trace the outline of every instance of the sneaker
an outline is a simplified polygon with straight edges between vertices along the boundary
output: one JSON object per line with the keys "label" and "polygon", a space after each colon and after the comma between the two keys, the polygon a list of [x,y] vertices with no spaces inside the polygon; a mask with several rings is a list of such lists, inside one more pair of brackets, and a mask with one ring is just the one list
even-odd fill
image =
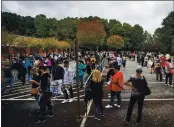
{"label": "sneaker", "polygon": [[70,98],[68,102],[71,102],[69,103],[73,102],[73,98],[71,98],[71,100]]}
{"label": "sneaker", "polygon": [[46,116],[49,117],[51,117],[49,118],[53,117],[53,113],[50,113]]}
{"label": "sneaker", "polygon": [[113,105],[119,108],[122,106],[115,104]]}
{"label": "sneaker", "polygon": [[104,114],[101,114],[102,117],[104,117]]}
{"label": "sneaker", "polygon": [[95,117],[96,120],[101,120],[101,118]]}
{"label": "sneaker", "polygon": [[41,120],[42,119],[39,119],[34,122],[36,123],[41,123],[45,122],[45,119]]}
{"label": "sneaker", "polygon": [[169,84],[164,84],[167,86]]}
{"label": "sneaker", "polygon": [[113,106],[109,104],[106,106],[104,107],[106,108],[112,108]]}
{"label": "sneaker", "polygon": [[171,85],[171,87],[174,87],[174,85]]}
{"label": "sneaker", "polygon": [[63,100],[65,101],[61,102],[62,104],[70,102],[67,100]]}

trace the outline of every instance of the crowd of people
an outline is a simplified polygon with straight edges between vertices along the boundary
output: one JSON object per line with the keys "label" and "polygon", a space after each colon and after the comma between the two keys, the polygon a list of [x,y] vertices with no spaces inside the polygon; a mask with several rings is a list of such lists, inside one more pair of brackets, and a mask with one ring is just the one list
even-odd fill
{"label": "crowd of people", "polygon": [[[12,72],[12,70],[17,70],[18,72],[18,79],[22,81],[22,85],[25,85],[27,83],[31,84],[32,88],[31,90],[31,94],[36,100],[37,104],[39,108],[39,117],[36,123],[44,122],[45,120],[45,116],[51,117],[53,116],[51,100],[51,97],[58,97],[60,96],[65,97],[61,104],[73,102],[73,91],[74,79],[77,74],[70,68],[70,64],[75,56],[71,56],[73,57],[68,59],[67,58],[63,60],[63,66],[60,65],[60,59],[58,59],[54,53],[48,54],[46,56],[38,54],[32,55],[30,55],[26,56],[25,54],[21,55],[21,54],[17,57],[10,58],[11,60],[11,64],[10,65],[8,61],[3,63],[2,72],[3,73],[1,86],[2,93],[9,92],[13,92],[14,78]],[[78,63],[79,68],[78,72],[80,84],[80,88],[84,88],[84,79],[85,73],[89,76],[96,66],[105,56],[103,52],[98,54],[94,52],[85,52],[84,54],[79,52],[79,58],[81,58],[81,60],[79,60],[79,65]],[[48,114],[46,114],[46,106],[48,109]],[[7,89],[6,88],[8,84],[11,88]]]}
{"label": "crowd of people", "polygon": [[146,67],[150,68],[150,72],[151,74],[156,73],[156,80],[159,81],[157,80],[161,81],[165,80],[165,85],[167,85],[171,87],[174,87],[172,83],[172,79],[173,69],[174,68],[172,63],[173,63],[172,59],[171,59],[169,54],[166,54],[166,56],[162,54],[150,53],[142,54],[142,53],[137,55],[137,63],[139,63],[142,67]]}
{"label": "crowd of people", "polygon": [[[132,88],[132,92],[125,122],[128,124],[130,120],[132,112],[133,107],[136,101],[138,101],[138,111],[137,124],[139,124],[142,118],[142,111],[143,103],[145,96],[150,94],[145,77],[141,75],[142,71],[143,71],[142,67],[151,67],[151,74],[155,72],[156,74],[156,80],[162,81],[165,76],[166,81],[166,85],[173,87],[172,81],[172,77],[173,71],[170,57],[167,54],[167,56],[156,54],[151,54],[139,52],[140,53],[130,52],[122,52],[118,53],[112,52],[104,52],[106,51],[98,52],[94,51],[92,52],[86,51],[88,52],[79,52],[79,58],[80,58],[78,66],[79,66],[78,74],[79,76],[80,88],[84,88],[85,74],[89,77],[93,71],[92,77],[86,88],[87,92],[84,92],[91,95],[90,99],[94,99],[95,109],[95,117],[97,120],[101,120],[103,113],[102,101],[103,95],[103,88],[104,80],[102,80],[101,73],[97,68],[96,70],[96,65],[102,61],[103,59],[107,58],[110,68],[107,74],[106,79],[110,93],[108,96],[110,97],[110,103],[104,108],[111,108],[115,106],[119,108],[121,107],[121,91],[124,90],[124,84]],[[60,96],[65,97],[61,104],[73,102],[73,90],[74,80],[77,74],[70,68],[70,62],[75,58],[73,54],[69,55],[65,53],[66,54],[65,58],[58,57],[58,55],[53,53],[42,55],[37,53],[34,55],[18,55],[14,58],[10,58],[11,60],[11,66],[5,61],[2,68],[3,77],[2,75],[1,91],[6,91],[6,86],[8,83],[10,87],[9,92],[13,92],[12,91],[14,80],[12,72],[14,69],[18,71],[18,79],[22,81],[22,85],[25,85],[28,81],[32,86],[31,94],[36,100],[37,104],[39,108],[39,117],[35,123],[45,122],[45,116],[52,117],[53,113],[52,111],[53,107],[51,101],[51,97],[58,97]],[[120,70],[126,68],[126,63],[128,59],[134,61],[137,59],[137,63],[143,66],[136,69],[136,75],[125,82],[124,83],[123,74]],[[114,104],[114,99],[115,95],[117,98],[117,104]],[[90,100],[88,99],[86,95],[84,100]],[[48,109],[48,113],[46,113],[46,106]],[[59,64],[63,62],[63,67]],[[169,84],[167,83],[169,78]]]}
{"label": "crowd of people", "polygon": [[[137,55],[137,63],[142,64],[137,67],[135,71],[135,75],[131,77],[126,81],[123,80],[124,75],[122,71],[120,71],[122,67],[124,69],[126,64],[126,60],[129,59],[133,61],[136,60],[136,59],[133,54],[121,54],[114,55],[114,56],[109,58],[109,70],[107,73],[106,79],[107,83],[107,87],[110,92],[111,93],[107,96],[111,99],[110,100],[109,104],[104,107],[107,108],[111,108],[116,107],[120,108],[122,103],[121,94],[125,87],[126,86],[130,87],[132,89],[129,103],[126,116],[124,121],[126,125],[130,125],[130,122],[133,108],[136,102],[138,102],[138,110],[136,122],[136,125],[139,125],[142,119],[142,113],[143,105],[145,97],[146,96],[151,94],[151,90],[149,89],[147,80],[146,80],[145,76],[142,75],[143,69],[145,67],[149,67],[150,69],[154,66],[154,72],[150,72],[152,73],[156,72],[156,80],[158,80],[158,76],[160,75],[160,81],[162,81],[162,74],[165,75],[166,83],[166,85],[169,78],[169,86],[173,87],[172,82],[172,76],[174,72],[172,68],[171,60],[169,55],[163,56],[165,55],[153,55],[145,54],[140,57],[138,56],[142,53],[138,54]],[[95,106],[95,119],[100,120],[101,120],[104,115],[103,112],[103,106],[102,101],[104,92],[103,89],[104,85],[104,81],[102,80],[101,73],[99,70],[94,70],[93,77],[87,87],[86,92],[85,101],[89,101],[89,100],[93,99]],[[117,98],[117,102],[115,105],[114,102],[115,95]]]}

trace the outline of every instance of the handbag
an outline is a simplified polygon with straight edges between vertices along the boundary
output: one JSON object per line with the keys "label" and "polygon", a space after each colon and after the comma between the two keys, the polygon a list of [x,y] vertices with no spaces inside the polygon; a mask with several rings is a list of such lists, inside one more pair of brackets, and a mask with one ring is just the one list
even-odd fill
{"label": "handbag", "polygon": [[143,94],[146,96],[151,94],[151,91],[147,85],[144,90]]}
{"label": "handbag", "polygon": [[146,96],[151,94],[151,91],[147,84],[147,82],[144,76],[143,76],[145,83],[145,85],[143,94]]}

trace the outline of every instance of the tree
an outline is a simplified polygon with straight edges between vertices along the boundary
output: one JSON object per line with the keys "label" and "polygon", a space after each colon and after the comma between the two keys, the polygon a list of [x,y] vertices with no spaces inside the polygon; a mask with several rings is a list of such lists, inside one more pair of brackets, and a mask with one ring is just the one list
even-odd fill
{"label": "tree", "polygon": [[162,23],[162,27],[161,28],[157,28],[155,31],[154,35],[153,35],[155,43],[158,43],[156,44],[162,45],[163,48],[163,52],[169,53],[173,52],[172,45],[174,45],[172,42],[172,38],[174,41],[174,11],[173,11],[169,13],[167,17],[163,19]]}
{"label": "tree", "polygon": [[41,14],[39,16],[38,14],[35,18],[35,22],[36,34],[35,32],[36,37],[48,37],[49,27],[48,29],[49,24],[48,23],[45,15]]}
{"label": "tree", "polygon": [[120,49],[124,47],[124,42],[123,38],[118,35],[114,35],[110,36],[107,40],[107,42],[108,48],[113,49]]}
{"label": "tree", "polygon": [[138,49],[136,50],[141,49],[142,45],[143,40],[144,42],[143,32],[144,34],[143,28],[139,25],[134,25],[134,26],[131,33],[130,40],[131,44],[133,45],[133,49]]}
{"label": "tree", "polygon": [[104,27],[105,26],[101,23],[95,20],[91,21],[84,21],[79,24],[78,27],[77,36],[76,34],[77,39],[79,42],[80,46],[94,47],[95,46],[102,45],[104,42],[105,36],[106,38],[106,33]]}

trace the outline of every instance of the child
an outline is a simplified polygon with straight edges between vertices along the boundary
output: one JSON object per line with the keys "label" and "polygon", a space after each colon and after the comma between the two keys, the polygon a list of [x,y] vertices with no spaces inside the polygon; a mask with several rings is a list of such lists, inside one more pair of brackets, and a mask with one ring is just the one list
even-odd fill
{"label": "child", "polygon": [[[109,86],[111,82],[111,77],[115,74],[114,69],[113,69],[111,64],[110,63],[110,68],[111,68],[107,73],[107,75],[106,79],[108,87],[109,87]],[[108,94],[108,97],[110,97],[110,94]]]}
{"label": "child", "polygon": [[38,72],[38,69],[34,67],[34,69],[33,67],[30,71],[33,76],[32,80],[30,80],[30,81],[32,85],[31,95],[34,96],[39,106],[39,93],[38,89],[40,85],[40,78],[41,78]]}
{"label": "child", "polygon": [[47,105],[48,111],[48,117],[52,117],[53,116],[52,109],[51,99],[52,93],[50,90],[50,80],[51,76],[49,74],[46,66],[41,66],[40,69],[41,75],[40,88],[40,92],[39,90],[40,94],[39,100],[40,110],[40,114],[39,119],[34,123],[38,123],[45,122],[46,108]]}

